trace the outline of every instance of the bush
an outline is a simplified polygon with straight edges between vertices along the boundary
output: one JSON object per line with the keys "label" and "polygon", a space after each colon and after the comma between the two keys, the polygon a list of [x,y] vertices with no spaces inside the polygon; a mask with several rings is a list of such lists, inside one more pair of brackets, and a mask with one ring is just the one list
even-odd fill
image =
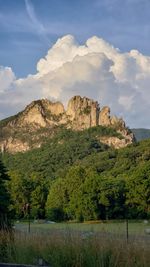
{"label": "bush", "polygon": [[51,208],[47,210],[47,217],[49,220],[59,222],[63,221],[65,216],[64,217],[64,213],[62,209],[60,208]]}

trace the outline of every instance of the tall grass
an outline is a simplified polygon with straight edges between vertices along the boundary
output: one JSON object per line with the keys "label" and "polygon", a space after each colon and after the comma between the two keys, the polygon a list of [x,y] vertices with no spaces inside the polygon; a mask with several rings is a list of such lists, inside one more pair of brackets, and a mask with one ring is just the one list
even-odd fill
{"label": "tall grass", "polygon": [[10,236],[7,232],[0,232],[0,261],[23,264],[37,264],[39,258],[41,258],[45,261],[47,265],[54,267],[150,267],[150,249],[148,245],[138,242],[127,243],[126,240],[122,240],[118,237],[117,239],[113,237],[103,236],[99,234],[94,235],[71,230],[56,230],[55,230],[44,233],[34,233],[26,234],[28,233],[17,232]]}

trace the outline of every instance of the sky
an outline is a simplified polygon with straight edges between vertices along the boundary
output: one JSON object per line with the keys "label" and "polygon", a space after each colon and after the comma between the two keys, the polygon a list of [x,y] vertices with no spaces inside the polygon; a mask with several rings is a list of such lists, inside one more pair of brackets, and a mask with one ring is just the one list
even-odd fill
{"label": "sky", "polygon": [[41,98],[47,98],[53,101],[61,101],[66,105],[69,98],[76,94],[89,97],[99,101],[101,107],[105,105],[110,106],[112,113],[118,116],[123,117],[129,127],[141,127],[150,128],[149,112],[150,102],[150,24],[149,20],[150,12],[150,0],[75,0],[77,1],[66,0],[0,0],[0,120],[21,110],[33,100]]}

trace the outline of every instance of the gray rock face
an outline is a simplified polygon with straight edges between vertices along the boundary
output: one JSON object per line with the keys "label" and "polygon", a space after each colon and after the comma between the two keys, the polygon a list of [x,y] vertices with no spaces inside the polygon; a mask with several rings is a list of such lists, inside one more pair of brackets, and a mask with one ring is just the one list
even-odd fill
{"label": "gray rock face", "polygon": [[[79,96],[74,96],[69,100],[68,105],[66,111],[62,103],[58,102],[52,102],[46,99],[34,101],[29,105],[25,109],[25,110],[18,114],[1,128],[2,136],[0,139],[1,152],[8,151],[14,153],[21,151],[26,151],[31,149],[31,145],[28,143],[32,143],[32,147],[40,147],[42,142],[39,140],[38,136],[47,137],[53,133],[55,127],[60,125],[64,125],[64,127],[73,129],[74,130],[83,130],[91,127],[100,125],[108,127],[113,127],[118,132],[122,135],[122,139],[103,137],[100,141],[118,148],[126,146],[134,141],[134,137],[132,133],[126,128],[125,123],[122,119],[110,115],[110,108],[106,106],[101,109],[98,102],[88,98]],[[40,130],[45,129],[48,131],[43,131],[41,135]]]}

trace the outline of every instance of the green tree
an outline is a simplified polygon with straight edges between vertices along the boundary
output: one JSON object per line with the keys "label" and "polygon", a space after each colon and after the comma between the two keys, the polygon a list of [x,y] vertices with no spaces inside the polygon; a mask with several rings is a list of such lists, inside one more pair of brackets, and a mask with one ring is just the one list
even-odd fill
{"label": "green tree", "polygon": [[70,168],[67,173],[65,178],[64,179],[60,178],[53,182],[52,187],[51,185],[47,201],[46,208],[47,215],[50,219],[49,214],[53,213],[52,212],[52,210],[57,209],[63,214],[62,219],[66,218],[71,219],[75,218],[73,213],[69,206],[70,201],[75,191],[76,193],[79,187],[80,187],[84,180],[86,175],[84,168],[83,168],[79,166],[75,166],[71,168]]}
{"label": "green tree", "polygon": [[9,178],[7,174],[6,173],[5,167],[4,167],[2,162],[0,160],[0,230],[3,229],[7,229],[11,226],[10,221],[10,214],[9,209],[10,201],[10,197],[6,187],[6,180],[7,182]]}
{"label": "green tree", "polygon": [[10,176],[10,180],[8,183],[8,187],[10,191],[11,197],[13,202],[12,204],[12,208],[14,208],[17,219],[18,218],[22,217],[27,215],[23,212],[23,208],[25,204],[29,203],[31,208],[31,216],[34,218],[44,218],[45,216],[45,205],[47,198],[49,187],[49,183],[47,179],[41,174],[37,172],[33,172],[30,174],[26,174],[22,175],[17,171],[11,171],[9,172]]}
{"label": "green tree", "polygon": [[99,177],[97,174],[88,170],[87,174],[84,169],[85,175],[84,173],[84,179],[80,180],[80,183],[78,187],[74,189],[71,195],[70,196],[70,200],[68,204],[68,210],[72,215],[73,217],[79,221],[82,220],[87,220],[98,219],[99,217],[100,210],[99,209],[97,194],[98,193]]}
{"label": "green tree", "polygon": [[47,196],[49,191],[50,181],[48,181],[48,179],[42,176],[42,174],[35,172],[33,173],[32,173],[30,177],[30,181],[32,184],[32,190],[30,193],[31,212],[31,216],[35,218],[45,218],[45,207],[47,199]]}
{"label": "green tree", "polygon": [[65,208],[68,201],[68,197],[66,191],[66,187],[65,183],[63,179],[57,179],[57,180],[53,182],[50,188],[46,204],[46,217],[51,220],[58,221],[63,221],[67,216],[65,212]]}
{"label": "green tree", "polygon": [[136,168],[135,172],[131,175],[129,177],[127,180],[126,184],[127,192],[127,203],[129,211],[131,216],[149,217],[150,215],[150,166],[148,162],[141,164],[140,166]]}

